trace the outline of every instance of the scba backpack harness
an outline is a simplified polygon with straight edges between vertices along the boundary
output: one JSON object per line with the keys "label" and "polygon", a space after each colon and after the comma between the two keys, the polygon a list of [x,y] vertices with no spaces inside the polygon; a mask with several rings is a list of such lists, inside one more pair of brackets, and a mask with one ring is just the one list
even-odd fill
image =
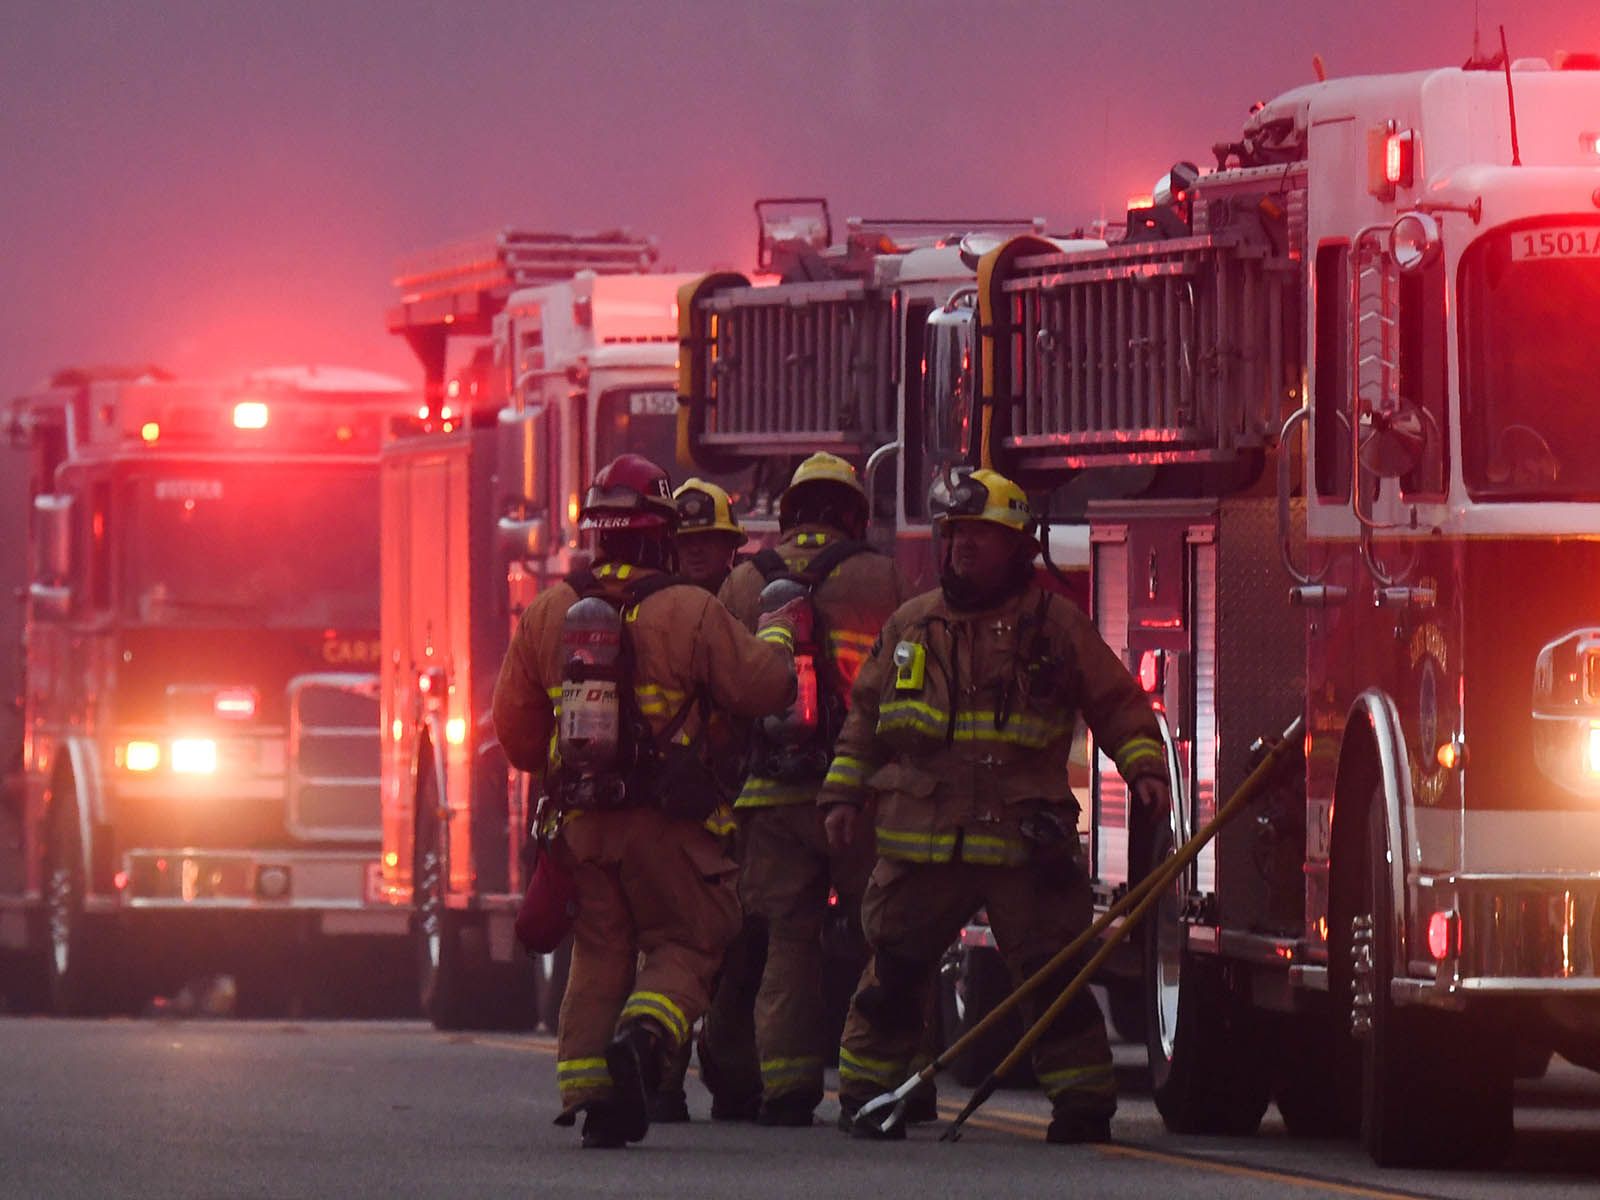
{"label": "scba backpack harness", "polygon": [[829,543],[801,571],[793,570],[775,549],[765,548],[750,560],[766,581],[759,604],[763,612],[771,611],[796,598],[804,598],[812,610],[812,635],[810,641],[793,647],[797,687],[796,699],[784,713],[762,719],[756,726],[751,743],[750,773],[757,777],[791,783],[823,780],[846,713],[844,689],[830,652],[828,633],[813,600],[816,590],[847,560],[861,553],[877,553],[865,542],[847,539]]}
{"label": "scba backpack harness", "polygon": [[[558,809],[600,809],[654,805],[671,815],[702,821],[728,799],[700,751],[710,725],[711,705],[703,687],[696,688],[658,735],[639,707],[635,686],[636,658],[625,616],[650,596],[673,586],[691,586],[678,576],[655,573],[627,583],[620,596],[607,592],[590,570],[569,575],[567,583],[579,594],[563,621],[561,640],[563,656],[560,715],[556,738],[559,761],[552,779],[551,798]],[[675,740],[695,707],[700,711],[700,726],[692,742],[680,743]]]}

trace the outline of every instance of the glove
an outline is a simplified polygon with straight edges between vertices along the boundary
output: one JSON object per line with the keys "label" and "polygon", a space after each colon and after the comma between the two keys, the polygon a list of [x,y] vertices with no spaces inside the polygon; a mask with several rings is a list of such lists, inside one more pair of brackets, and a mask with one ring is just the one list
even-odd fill
{"label": "glove", "polygon": [[803,597],[796,597],[775,610],[761,614],[757,626],[757,633],[774,626],[782,626],[788,629],[796,645],[809,642],[813,633],[813,615],[810,603]]}

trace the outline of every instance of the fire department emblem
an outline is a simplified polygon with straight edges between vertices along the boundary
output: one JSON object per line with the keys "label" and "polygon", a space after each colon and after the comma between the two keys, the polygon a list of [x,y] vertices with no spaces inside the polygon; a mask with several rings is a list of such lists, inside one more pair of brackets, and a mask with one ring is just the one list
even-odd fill
{"label": "fire department emblem", "polygon": [[1410,655],[1416,690],[1415,728],[1416,740],[1410,756],[1413,793],[1417,804],[1428,805],[1439,803],[1447,777],[1436,758],[1439,741],[1439,691],[1448,653],[1447,645],[1442,631],[1437,625],[1429,624],[1417,629],[1412,638]]}

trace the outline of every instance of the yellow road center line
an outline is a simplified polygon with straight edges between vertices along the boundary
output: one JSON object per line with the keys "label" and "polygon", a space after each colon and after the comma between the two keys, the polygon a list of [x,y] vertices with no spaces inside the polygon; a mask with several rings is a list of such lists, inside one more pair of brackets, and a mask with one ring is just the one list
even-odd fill
{"label": "yellow road center line", "polygon": [[[1093,1150],[1108,1156],[1137,1159],[1309,1189],[1319,1189],[1332,1194],[1361,1197],[1371,1200],[1418,1200],[1418,1193],[1394,1191],[1294,1174],[1273,1169],[1225,1162],[1199,1155],[1164,1151],[1122,1143],[1093,1144]],[[1049,1119],[1040,1115],[1002,1108],[991,1107],[986,1115],[976,1114],[968,1119],[967,1125],[989,1131],[1019,1135],[1032,1135],[1048,1126]],[[554,1054],[556,1047],[554,1039],[547,1036],[513,1039],[457,1034],[444,1036],[442,1040],[458,1044],[472,1044],[539,1054]],[[941,1100],[938,1105],[942,1118],[955,1119],[963,1105]],[[836,1099],[836,1092],[828,1091],[828,1099]]]}

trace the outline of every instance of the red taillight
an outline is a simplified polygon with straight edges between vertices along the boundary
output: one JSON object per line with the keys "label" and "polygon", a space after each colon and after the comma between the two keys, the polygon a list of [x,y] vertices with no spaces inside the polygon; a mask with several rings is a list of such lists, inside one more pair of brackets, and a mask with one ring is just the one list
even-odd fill
{"label": "red taillight", "polygon": [[1404,149],[1400,134],[1391,134],[1386,138],[1385,159],[1385,180],[1392,185],[1397,185],[1402,181],[1404,162]]}
{"label": "red taillight", "polygon": [[1164,682],[1164,657],[1159,650],[1146,650],[1141,654],[1138,671],[1139,683],[1145,692],[1153,694],[1162,690]]}
{"label": "red taillight", "polygon": [[1435,911],[1430,918],[1427,933],[1428,950],[1433,958],[1440,961],[1460,951],[1460,932],[1459,919],[1453,911]]}

